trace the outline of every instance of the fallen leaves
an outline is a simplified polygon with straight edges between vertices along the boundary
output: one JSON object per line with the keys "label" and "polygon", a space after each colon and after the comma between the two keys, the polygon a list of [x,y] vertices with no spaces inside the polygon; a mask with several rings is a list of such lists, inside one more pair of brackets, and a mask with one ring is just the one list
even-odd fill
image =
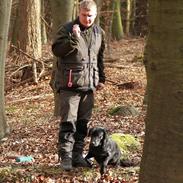
{"label": "fallen leaves", "polygon": [[[38,85],[28,85],[20,86],[6,92],[6,111],[8,122],[11,127],[11,134],[1,143],[0,150],[0,182],[11,182],[52,183],[101,183],[107,182],[110,183],[134,183],[138,182],[138,175],[139,169],[134,168],[118,168],[108,167],[108,173],[101,178],[97,167],[90,169],[85,169],[79,168],[69,172],[62,171],[58,163],[57,148],[57,144],[59,124],[59,120],[53,117],[53,110],[54,106],[52,90],[49,85],[49,79],[41,81]],[[110,47],[110,51],[113,55],[115,64],[120,65],[119,69],[106,64],[106,71],[107,81],[103,90],[97,92],[95,96],[95,105],[92,118],[89,127],[96,126],[102,126],[108,129],[109,133],[127,133],[139,137],[143,145],[144,129],[144,118],[146,109],[143,105],[143,98],[145,91],[146,79],[145,74],[145,70],[141,61],[139,61],[139,55],[142,55],[144,44],[144,39],[125,39],[120,42],[113,42]],[[140,114],[136,116],[109,115],[108,111],[113,106],[119,105],[132,105],[137,108]],[[33,163],[19,163],[14,160],[18,156],[30,156],[34,158]],[[135,83],[134,87],[130,88],[119,87],[114,83]],[[134,156],[141,158],[141,152],[136,152]],[[86,152],[89,139],[87,137],[85,151]],[[8,62],[7,64],[12,64]]]}

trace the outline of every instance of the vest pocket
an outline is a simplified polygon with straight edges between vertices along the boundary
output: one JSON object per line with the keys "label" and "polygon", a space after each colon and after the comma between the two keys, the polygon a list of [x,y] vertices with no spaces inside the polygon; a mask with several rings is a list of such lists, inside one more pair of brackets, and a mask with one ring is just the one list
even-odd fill
{"label": "vest pocket", "polygon": [[84,86],[84,67],[82,66],[78,67],[66,68],[64,70],[64,81],[63,85],[65,85],[62,87],[75,88]]}

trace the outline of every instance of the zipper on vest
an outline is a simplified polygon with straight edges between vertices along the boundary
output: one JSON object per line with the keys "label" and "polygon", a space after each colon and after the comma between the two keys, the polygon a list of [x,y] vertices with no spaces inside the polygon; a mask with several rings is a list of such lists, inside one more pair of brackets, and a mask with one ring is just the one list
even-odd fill
{"label": "zipper on vest", "polygon": [[87,42],[86,36],[84,39],[83,39],[85,43],[85,44],[88,48],[88,55],[89,61],[88,65],[89,69],[88,67],[89,71],[88,69],[89,73],[88,75],[89,79],[88,77],[89,81],[88,87],[89,89],[92,88],[91,85],[91,54],[90,56],[91,50],[90,52],[92,45],[92,40],[94,32],[93,31],[93,27],[91,33],[90,31],[90,36]]}
{"label": "zipper on vest", "polygon": [[90,45],[88,49],[89,63],[89,89],[91,86],[91,76],[90,78],[91,72],[91,62],[90,49]]}

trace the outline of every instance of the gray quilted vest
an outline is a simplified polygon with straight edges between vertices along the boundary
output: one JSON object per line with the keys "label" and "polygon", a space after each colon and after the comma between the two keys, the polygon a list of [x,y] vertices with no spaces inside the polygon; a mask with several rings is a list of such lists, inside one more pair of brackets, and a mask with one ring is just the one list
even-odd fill
{"label": "gray quilted vest", "polygon": [[[63,89],[64,90],[73,90],[84,91],[95,90],[97,85],[98,85],[99,79],[99,75],[97,63],[97,58],[99,50],[101,46],[102,37],[101,32],[101,28],[94,24],[90,29],[92,29],[90,36],[89,41],[86,41],[85,37],[84,32],[81,32],[81,36],[80,36],[78,45],[78,49],[71,53],[58,60],[57,64],[57,68],[55,85],[57,90]],[[66,29],[70,32],[72,28],[73,24],[74,23],[69,23],[66,25]]]}

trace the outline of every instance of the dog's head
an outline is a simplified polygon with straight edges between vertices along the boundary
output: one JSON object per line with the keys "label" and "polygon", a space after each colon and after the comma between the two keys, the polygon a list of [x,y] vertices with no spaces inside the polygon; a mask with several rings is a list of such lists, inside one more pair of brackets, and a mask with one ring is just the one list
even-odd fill
{"label": "dog's head", "polygon": [[91,128],[89,131],[89,136],[91,136],[90,146],[91,145],[95,147],[102,145],[103,145],[104,142],[106,138],[107,134],[106,129],[105,129],[101,127],[93,127],[95,128]]}

